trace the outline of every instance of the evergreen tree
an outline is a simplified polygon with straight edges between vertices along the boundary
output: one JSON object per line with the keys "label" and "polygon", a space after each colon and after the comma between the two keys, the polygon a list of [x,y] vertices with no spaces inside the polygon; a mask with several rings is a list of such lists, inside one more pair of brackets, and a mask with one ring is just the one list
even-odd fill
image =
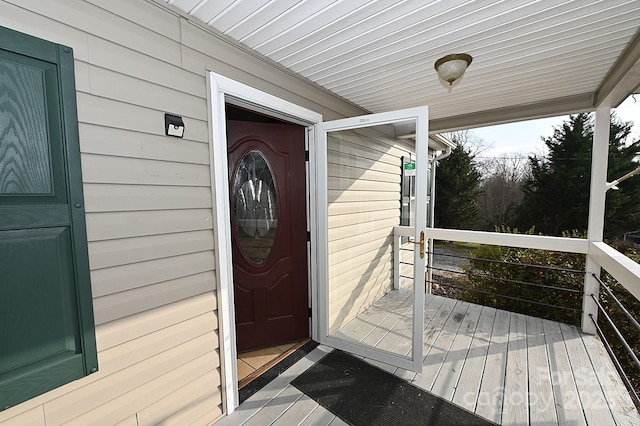
{"label": "evergreen tree", "polygon": [[452,151],[450,156],[442,160],[438,166],[436,174],[435,211],[435,226],[444,228],[473,229],[479,217],[479,211],[476,201],[481,191],[479,187],[481,174],[477,169],[473,155],[459,143]]}
{"label": "evergreen tree", "polygon": [[[622,239],[625,232],[640,231],[640,176],[636,176],[619,184],[617,190],[610,189],[607,193],[605,215],[605,236],[612,239]],[[625,142],[631,131],[631,123],[625,123],[612,123],[611,127],[608,172],[608,181],[610,182],[622,176],[640,166],[640,139],[634,141],[626,146]]]}
{"label": "evergreen tree", "polygon": [[[567,230],[583,231],[587,229],[591,165],[591,152],[593,136],[593,126],[589,114],[583,113],[572,116],[559,127],[554,130],[553,136],[543,139],[549,151],[548,155],[542,157],[534,156],[529,157],[531,172],[523,187],[525,195],[522,213],[521,226],[526,229],[532,225],[543,234],[558,235]],[[624,232],[638,229],[640,225],[640,199],[637,195],[640,188],[640,180],[629,180],[620,185],[620,191],[608,191],[607,195],[605,219],[605,237],[621,237]],[[610,181],[634,169],[638,164],[636,158],[640,153],[640,141],[636,141],[627,146],[625,142],[631,130],[631,124],[621,122],[612,117],[610,129],[608,181]]]}

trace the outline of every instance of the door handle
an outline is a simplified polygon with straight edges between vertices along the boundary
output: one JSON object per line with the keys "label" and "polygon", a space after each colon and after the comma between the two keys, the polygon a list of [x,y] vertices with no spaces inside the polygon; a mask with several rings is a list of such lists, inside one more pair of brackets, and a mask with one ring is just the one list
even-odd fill
{"label": "door handle", "polygon": [[418,241],[413,240],[412,242],[416,245],[420,245],[420,258],[423,259],[424,257],[424,231],[421,231],[420,234],[420,240]]}

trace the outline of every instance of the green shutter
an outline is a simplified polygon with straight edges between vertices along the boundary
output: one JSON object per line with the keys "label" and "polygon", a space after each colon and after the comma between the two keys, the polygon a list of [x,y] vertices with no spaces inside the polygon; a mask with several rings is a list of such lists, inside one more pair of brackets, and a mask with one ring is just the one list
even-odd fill
{"label": "green shutter", "polygon": [[0,411],[98,370],[89,273],[79,148],[72,49],[0,27]]}

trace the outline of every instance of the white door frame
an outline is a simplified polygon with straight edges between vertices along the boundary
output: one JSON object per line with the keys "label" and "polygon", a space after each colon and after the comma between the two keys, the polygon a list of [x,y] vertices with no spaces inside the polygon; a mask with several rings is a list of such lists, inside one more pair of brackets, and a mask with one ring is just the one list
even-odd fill
{"label": "white door frame", "polygon": [[[274,96],[210,71],[207,76],[208,95],[211,173],[213,204],[213,219],[218,309],[218,320],[220,343],[223,407],[226,414],[231,414],[239,404],[238,393],[236,337],[233,286],[233,274],[228,177],[227,149],[225,104],[229,103],[302,125],[307,128],[307,140],[309,152],[309,174],[308,215],[312,242],[318,241],[317,193],[323,189],[318,187],[317,170],[318,148],[316,142],[317,124],[322,122],[322,115]],[[318,263],[317,244],[312,243],[310,249],[309,267],[310,293],[312,312],[312,338],[318,341],[317,316],[317,279]]]}

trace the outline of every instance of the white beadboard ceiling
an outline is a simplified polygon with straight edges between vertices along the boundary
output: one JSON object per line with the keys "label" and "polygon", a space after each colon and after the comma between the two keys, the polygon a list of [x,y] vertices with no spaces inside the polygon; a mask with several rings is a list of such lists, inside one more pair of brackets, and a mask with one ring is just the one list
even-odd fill
{"label": "white beadboard ceiling", "polygon": [[[370,112],[380,112],[426,104],[430,106],[430,118],[439,130],[497,123],[591,109],[603,101],[615,106],[640,85],[640,0],[278,0],[164,0],[185,13],[253,50]],[[463,79],[449,92],[439,82],[433,64],[440,57],[450,53],[470,53],[474,59]]]}

